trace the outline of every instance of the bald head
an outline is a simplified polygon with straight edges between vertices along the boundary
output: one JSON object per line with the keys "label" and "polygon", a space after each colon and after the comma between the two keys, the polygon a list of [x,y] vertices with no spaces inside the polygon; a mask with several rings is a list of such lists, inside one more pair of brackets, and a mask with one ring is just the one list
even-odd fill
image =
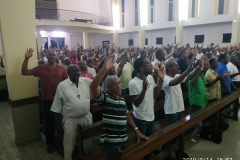
{"label": "bald head", "polygon": [[84,71],[83,72],[87,71],[87,65],[86,61],[82,60],[80,61],[79,61],[78,65],[80,69],[80,71]]}

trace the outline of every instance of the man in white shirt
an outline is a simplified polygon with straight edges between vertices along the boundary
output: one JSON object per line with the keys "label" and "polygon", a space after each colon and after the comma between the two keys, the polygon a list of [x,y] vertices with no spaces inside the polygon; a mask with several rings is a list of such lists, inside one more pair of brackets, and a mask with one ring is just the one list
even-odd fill
{"label": "man in white shirt", "polygon": [[[189,74],[192,69],[194,65],[194,59],[191,60],[189,65],[186,71],[181,74],[177,74],[179,73],[179,66],[177,62],[173,59],[171,59],[167,62],[166,67],[166,75],[163,81],[163,85],[162,86],[164,90],[166,95],[165,94],[164,110],[166,118],[167,124],[168,126],[172,124],[181,119],[182,115],[182,111],[184,111],[184,105],[182,92],[181,88],[180,83],[194,78],[198,71],[198,69],[197,69],[189,75]],[[170,142],[164,145],[163,144],[162,150],[163,150],[171,145],[176,140],[174,140]]]}
{"label": "man in white shirt", "polygon": [[239,63],[239,60],[237,56],[233,56],[230,58],[230,62],[227,64],[227,68],[230,73],[230,76],[231,80],[236,87],[239,88],[240,86],[240,77],[239,73],[240,74],[238,70],[236,65]]}
{"label": "man in white shirt", "polygon": [[[132,100],[132,105],[134,110],[133,114],[134,116],[133,117],[134,121],[140,132],[146,136],[150,136],[153,132],[154,120],[154,99],[158,96],[160,92],[162,87],[162,83],[161,79],[163,79],[165,75],[164,71],[164,67],[159,68],[155,68],[160,80],[157,86],[151,74],[152,72],[152,66],[148,59],[146,58],[138,58],[134,63],[134,69],[137,73],[137,76],[134,78],[129,82],[129,90]],[[151,153],[143,158],[144,160],[149,159],[151,159]]]}
{"label": "man in white shirt", "polygon": [[[58,127],[61,131],[60,123],[62,125],[64,132],[63,147],[64,145],[64,160],[72,160],[72,153],[74,149],[75,145],[76,138],[77,132],[77,124],[81,124],[84,127],[92,124],[92,116],[90,112],[90,87],[92,80],[88,78],[79,78],[79,73],[80,71],[77,65],[71,64],[68,68],[68,72],[69,78],[65,80],[58,85],[57,89],[51,109],[51,111],[57,113],[58,121]],[[89,149],[91,146],[91,139],[84,142],[84,149]]]}

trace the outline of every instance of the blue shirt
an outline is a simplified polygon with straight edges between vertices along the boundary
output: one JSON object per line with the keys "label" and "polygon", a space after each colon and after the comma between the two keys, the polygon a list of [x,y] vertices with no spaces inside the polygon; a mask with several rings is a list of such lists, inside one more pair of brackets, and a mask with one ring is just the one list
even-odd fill
{"label": "blue shirt", "polygon": [[[226,65],[221,62],[218,62],[218,68],[216,69],[217,73],[217,74],[222,76],[224,72],[228,72],[228,70],[226,66]],[[229,75],[225,77],[224,78],[229,89],[230,91],[231,89],[231,80]],[[224,86],[221,85],[221,91],[222,93],[227,92],[227,91]]]}

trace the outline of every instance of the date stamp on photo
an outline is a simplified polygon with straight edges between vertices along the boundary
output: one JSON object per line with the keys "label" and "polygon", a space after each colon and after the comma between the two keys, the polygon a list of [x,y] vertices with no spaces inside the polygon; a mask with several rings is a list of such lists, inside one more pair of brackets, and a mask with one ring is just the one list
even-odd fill
{"label": "date stamp on photo", "polygon": [[183,160],[233,160],[233,158],[183,158]]}

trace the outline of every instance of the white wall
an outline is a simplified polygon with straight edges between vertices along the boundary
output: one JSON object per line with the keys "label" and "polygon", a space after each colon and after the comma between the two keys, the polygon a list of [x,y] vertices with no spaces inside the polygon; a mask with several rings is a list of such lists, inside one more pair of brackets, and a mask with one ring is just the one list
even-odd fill
{"label": "white wall", "polygon": [[123,48],[124,47],[128,47],[128,41],[129,39],[133,39],[133,44],[134,46],[138,46],[139,44],[139,32],[131,32],[129,33],[125,33],[119,34],[119,47]]}
{"label": "white wall", "polygon": [[78,42],[80,45],[83,45],[83,35],[81,34],[82,35],[72,34],[70,35],[70,39],[71,45],[70,43],[71,47],[73,47],[77,45]]}
{"label": "white wall", "polygon": [[100,16],[111,17],[112,17],[111,10],[111,0],[57,0],[58,4],[58,9],[70,10],[84,12]]}
{"label": "white wall", "polygon": [[163,45],[166,46],[168,44],[176,43],[175,42],[176,31],[175,28],[170,28],[168,29],[164,29],[156,30],[146,31],[145,36],[147,39],[148,37],[148,46],[158,46],[158,47],[162,45],[156,45],[156,38],[159,37],[163,37]]}
{"label": "white wall", "polygon": [[[221,46],[226,46],[230,44],[228,43],[222,43],[222,34],[225,33],[232,33],[232,23],[230,22],[226,23],[210,24],[193,26],[185,27],[183,29],[183,43],[185,44],[189,43],[191,45],[189,46],[194,46],[194,43],[195,35],[204,35],[204,38],[205,44],[209,44],[213,42],[214,44],[218,44]],[[207,47],[206,45],[203,47]]]}
{"label": "white wall", "polygon": [[111,45],[113,42],[113,35],[111,34],[103,34],[93,33],[89,33],[88,36],[89,43],[89,47],[91,46],[92,48],[98,46],[98,45],[102,46],[102,41],[109,41]]}
{"label": "white wall", "polygon": [[233,19],[233,10],[234,0],[228,0],[229,2],[229,10],[228,14],[218,15],[215,16],[214,14],[215,8],[215,0],[200,0],[200,4],[199,17],[197,18],[193,18],[186,20],[183,21],[183,25],[185,26],[190,25],[205,24],[210,23],[227,22],[232,21]]}

